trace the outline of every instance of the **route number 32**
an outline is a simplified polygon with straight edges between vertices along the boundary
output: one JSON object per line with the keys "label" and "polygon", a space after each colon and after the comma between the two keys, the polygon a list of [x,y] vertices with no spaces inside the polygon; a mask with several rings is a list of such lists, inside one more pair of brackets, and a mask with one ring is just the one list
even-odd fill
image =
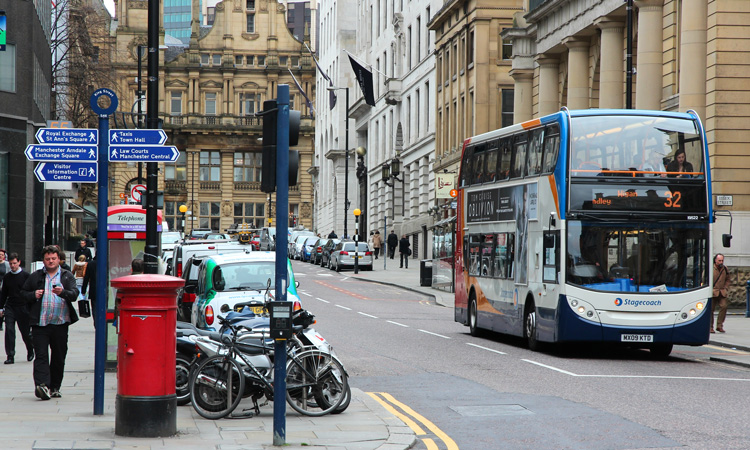
{"label": "route number 32", "polygon": [[681,208],[681,191],[665,191],[666,201],[664,204],[665,207],[670,208]]}

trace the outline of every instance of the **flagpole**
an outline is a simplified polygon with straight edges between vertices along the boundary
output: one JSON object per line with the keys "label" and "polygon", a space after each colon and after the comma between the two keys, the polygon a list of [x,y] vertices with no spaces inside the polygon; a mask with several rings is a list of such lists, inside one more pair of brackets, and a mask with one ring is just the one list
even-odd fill
{"label": "flagpole", "polygon": [[375,68],[371,65],[363,61],[359,58],[347,51],[347,50],[343,49],[344,52],[353,59],[357,61],[358,62],[362,61],[361,65],[370,67],[370,69],[380,74],[387,80],[393,78],[391,77],[390,77],[385,73]]}

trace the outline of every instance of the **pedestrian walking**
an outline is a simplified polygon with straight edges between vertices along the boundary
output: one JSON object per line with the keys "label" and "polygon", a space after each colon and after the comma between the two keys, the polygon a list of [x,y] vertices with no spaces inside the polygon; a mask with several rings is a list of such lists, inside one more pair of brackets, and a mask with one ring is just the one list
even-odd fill
{"label": "pedestrian walking", "polygon": [[90,265],[88,264],[85,272],[81,288],[81,294],[85,296],[88,291],[88,298],[91,304],[91,309],[95,328],[96,326],[96,258],[95,256]]}
{"label": "pedestrian walking", "polygon": [[60,246],[55,246],[58,250],[60,256],[59,257],[59,266],[63,269],[72,272],[72,268],[66,263],[66,255],[65,253]]}
{"label": "pedestrian walking", "polygon": [[[2,286],[3,279],[6,274],[10,272],[10,266],[6,258],[6,252],[4,249],[0,249],[0,286]],[[0,320],[0,331],[4,330],[3,329],[3,322],[4,321]]]}
{"label": "pedestrian walking", "polygon": [[335,230],[332,230],[330,234],[329,232],[328,239],[334,239],[338,238],[337,233],[336,235]]}
{"label": "pedestrian walking", "polygon": [[82,285],[85,274],[88,264],[87,260],[85,255],[81,254],[78,257],[76,262],[73,267],[72,271],[75,277],[77,287],[81,290]]}
{"label": "pedestrian walking", "polygon": [[368,247],[370,251],[373,251],[373,244],[374,232],[372,231],[371,230],[367,240]]}
{"label": "pedestrian walking", "polygon": [[68,347],[68,328],[79,319],[74,306],[80,292],[76,287],[74,274],[60,267],[60,247],[51,245],[43,248],[43,261],[44,267],[31,274],[21,289],[21,295],[30,307],[29,311],[33,345],[35,354],[33,374],[36,396],[43,400],[49,400],[52,396],[59,399]]}
{"label": "pedestrian walking", "polygon": [[719,312],[716,322],[716,331],[723,333],[725,332],[723,325],[725,320],[728,306],[727,296],[729,287],[731,286],[730,274],[727,268],[724,264],[724,255],[719,253],[714,256],[713,277],[713,288],[712,305],[710,333],[714,333],[714,313],[718,304]]}
{"label": "pedestrian walking", "polygon": [[21,289],[31,274],[21,269],[21,261],[16,253],[10,253],[9,262],[10,271],[5,275],[0,292],[0,314],[6,324],[5,331],[5,348],[7,358],[3,364],[14,364],[16,333],[17,326],[27,350],[27,361],[32,361],[34,357],[33,345],[30,331],[28,306],[21,295]]}
{"label": "pedestrian walking", "polygon": [[399,242],[400,262],[400,268],[408,268],[408,259],[412,253],[410,247],[410,243],[408,239],[405,234],[404,234]]}
{"label": "pedestrian walking", "polygon": [[377,229],[374,233],[372,240],[373,246],[373,252],[375,256],[375,259],[378,259],[381,249],[383,242],[382,236],[380,234],[378,230]]}
{"label": "pedestrian walking", "polygon": [[79,257],[84,254],[86,262],[92,260],[92,255],[91,251],[88,247],[87,241],[84,239],[79,242],[79,248],[76,250],[74,258],[76,262],[80,260]]}
{"label": "pedestrian walking", "polygon": [[392,230],[390,234],[388,235],[387,240],[388,252],[388,256],[390,259],[394,259],[395,254],[395,250],[398,245],[399,240],[395,232],[395,230]]}
{"label": "pedestrian walking", "polygon": [[144,272],[144,264],[145,266],[144,260],[139,258],[136,258],[132,260],[131,265],[131,273],[132,275],[143,274]]}

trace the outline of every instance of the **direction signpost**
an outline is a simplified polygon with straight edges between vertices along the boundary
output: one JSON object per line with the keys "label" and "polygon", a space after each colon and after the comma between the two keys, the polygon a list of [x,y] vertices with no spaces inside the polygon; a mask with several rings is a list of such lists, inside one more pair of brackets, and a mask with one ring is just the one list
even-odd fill
{"label": "direction signpost", "polygon": [[111,162],[175,162],[178,158],[180,154],[178,150],[175,146],[163,146],[167,139],[166,133],[160,129],[113,129],[109,131],[109,155],[108,160]]}
{"label": "direction signpost", "polygon": [[97,166],[97,162],[80,162],[76,163],[68,162],[43,162],[38,164],[34,172],[38,180],[42,182],[68,182],[91,183],[96,183],[98,179]]}
{"label": "direction signpost", "polygon": [[98,155],[99,129],[53,128],[40,128],[35,136],[39,144],[31,144],[26,147],[25,154],[29,161],[42,161],[33,171],[40,182],[67,182],[96,183],[98,179],[97,167]]}

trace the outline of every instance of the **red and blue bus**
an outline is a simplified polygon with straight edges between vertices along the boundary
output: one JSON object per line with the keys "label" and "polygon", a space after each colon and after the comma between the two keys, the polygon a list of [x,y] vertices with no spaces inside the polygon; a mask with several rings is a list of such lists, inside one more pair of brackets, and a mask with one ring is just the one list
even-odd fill
{"label": "red and blue bus", "polygon": [[466,139],[463,146],[457,204],[455,320],[469,326],[473,336],[487,330],[524,337],[530,348],[536,349],[543,343],[566,342],[620,343],[648,348],[657,355],[668,356],[674,344],[701,345],[709,341],[711,282],[711,229],[713,221],[709,162],[704,128],[697,114],[635,110],[568,110],[564,107],[560,112]]}

